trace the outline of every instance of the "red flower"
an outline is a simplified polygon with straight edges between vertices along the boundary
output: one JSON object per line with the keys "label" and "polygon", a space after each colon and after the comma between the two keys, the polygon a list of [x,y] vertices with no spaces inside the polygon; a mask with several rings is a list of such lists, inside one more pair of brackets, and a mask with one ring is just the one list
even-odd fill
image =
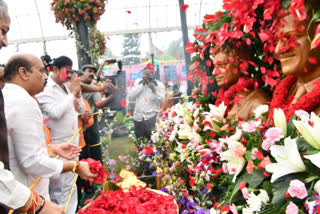
{"label": "red flower", "polygon": [[316,31],[316,33],[313,40],[312,39],[311,45],[311,49],[313,49],[319,46],[320,44],[320,24],[318,24]]}
{"label": "red flower", "polygon": [[189,184],[190,186],[194,186],[195,185],[195,181],[190,175],[189,180]]}
{"label": "red flower", "polygon": [[195,52],[196,52],[196,48],[195,48],[194,44],[188,41],[186,45],[186,52],[191,54]]}
{"label": "red flower", "polygon": [[98,178],[97,176],[94,180],[95,183],[99,184],[103,184],[105,180],[105,178],[109,177],[108,173],[105,170],[105,166],[102,165],[100,161],[97,161],[91,158],[87,158],[89,159],[83,159],[80,161],[84,161],[88,162],[88,163],[90,167],[90,171],[95,174],[98,174]]}
{"label": "red flower", "polygon": [[181,4],[181,9],[184,13],[186,11],[189,6],[188,4],[184,4],[182,6]]}
{"label": "red flower", "polygon": [[220,207],[221,213],[229,213],[230,209],[228,205],[224,206],[222,206]]}
{"label": "red flower", "polygon": [[204,24],[212,24],[215,20],[215,15],[211,15],[207,14],[204,16],[204,22],[203,20]]}
{"label": "red flower", "polygon": [[150,190],[144,188],[140,189],[131,188],[128,193],[121,190],[114,191],[110,191],[99,196],[91,204],[86,210],[79,210],[78,214],[96,214],[100,213],[104,214],[113,213],[134,213],[139,214],[150,213],[161,214],[159,213],[176,214],[177,212],[177,207],[172,196],[159,194]]}
{"label": "red flower", "polygon": [[307,15],[305,7],[304,0],[292,0],[290,4],[290,10],[289,8],[290,13],[291,13],[300,21],[301,21],[305,20]]}

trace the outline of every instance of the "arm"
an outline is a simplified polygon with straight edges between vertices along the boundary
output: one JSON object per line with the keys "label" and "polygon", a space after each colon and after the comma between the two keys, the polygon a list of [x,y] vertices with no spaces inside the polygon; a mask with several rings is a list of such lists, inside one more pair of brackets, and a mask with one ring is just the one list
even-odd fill
{"label": "arm", "polygon": [[23,171],[28,174],[41,177],[47,178],[60,175],[63,167],[63,162],[60,160],[56,160],[49,157],[47,153],[46,143],[45,145],[44,138],[42,128],[42,116],[38,107],[36,103],[31,104],[26,102],[23,109],[16,106],[11,107],[16,109],[7,114],[8,127],[8,134],[11,138],[14,143],[12,144],[16,157],[18,163]]}
{"label": "arm", "polygon": [[160,82],[157,82],[157,85],[153,88],[155,88],[154,95],[152,98],[152,100],[159,103],[160,104],[164,102],[165,100],[165,89],[164,85]]}
{"label": "arm", "polygon": [[99,92],[100,92],[99,87],[94,85],[84,84],[86,83],[81,83],[82,92],[84,93]]}
{"label": "arm", "polygon": [[95,103],[96,107],[100,109],[106,106],[113,98],[113,94],[109,95],[107,98],[102,100],[100,94],[96,93],[95,97],[96,95],[95,101],[96,99]]}
{"label": "arm", "polygon": [[139,79],[135,81],[134,86],[131,91],[129,95],[130,100],[134,100],[132,101],[136,100],[137,96],[143,91],[143,86],[142,82],[141,84],[138,83],[142,80],[139,80]]}
{"label": "arm", "polygon": [[77,109],[78,113],[82,114],[83,113],[85,112],[85,105],[83,101],[82,97],[78,98],[76,98],[77,105]]}
{"label": "arm", "polygon": [[41,93],[36,96],[38,100],[42,111],[47,113],[47,114],[50,118],[57,119],[61,118],[66,111],[74,106],[74,101],[75,97],[71,94],[68,94],[64,100],[62,101],[58,101],[54,95],[51,90],[48,89]]}
{"label": "arm", "polygon": [[4,166],[2,162],[0,162],[0,203],[1,203],[13,209],[23,208],[28,202],[30,197],[31,197],[31,191],[25,186],[16,180],[15,179],[13,175],[10,171],[4,169]]}

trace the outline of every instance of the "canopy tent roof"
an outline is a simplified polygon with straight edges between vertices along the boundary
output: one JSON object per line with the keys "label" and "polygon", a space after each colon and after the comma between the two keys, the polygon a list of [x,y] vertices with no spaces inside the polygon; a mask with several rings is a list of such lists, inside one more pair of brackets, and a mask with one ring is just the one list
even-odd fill
{"label": "canopy tent roof", "polygon": [[[0,51],[0,62],[6,60],[8,56],[16,52],[23,51],[40,52],[38,55],[44,54],[43,45],[43,41],[47,41],[47,50],[50,49],[50,52],[57,52],[57,50],[51,50],[60,47],[64,47],[63,53],[74,55],[75,53],[74,41],[69,36],[70,31],[66,30],[62,25],[55,22],[55,18],[50,7],[51,0],[5,0],[8,5],[11,18],[11,25],[8,35],[10,47]],[[108,35],[119,35],[133,33],[158,32],[174,30],[180,30],[180,25],[179,0],[163,0],[159,1],[155,0],[109,0],[106,6],[106,10],[102,17],[98,22],[98,29]],[[212,14],[221,8],[222,0],[185,0],[185,4],[190,5],[186,12],[189,30],[202,23],[203,16],[206,14]],[[26,43],[30,44],[26,46],[20,45]],[[58,40],[60,45],[55,45]],[[166,43],[170,42],[165,38]],[[178,38],[168,38],[172,40]],[[32,49],[25,47],[30,47],[32,44]]]}

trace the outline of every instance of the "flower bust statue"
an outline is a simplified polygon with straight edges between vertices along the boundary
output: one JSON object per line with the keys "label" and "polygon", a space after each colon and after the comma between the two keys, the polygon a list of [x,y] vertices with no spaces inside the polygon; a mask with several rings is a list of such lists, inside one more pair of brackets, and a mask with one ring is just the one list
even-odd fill
{"label": "flower bust statue", "polygon": [[239,48],[235,48],[230,42],[223,47],[217,48],[214,57],[214,67],[213,73],[218,85],[220,88],[215,105],[220,105],[223,101],[228,109],[228,117],[230,118],[235,115],[236,119],[248,120],[250,118],[254,115],[254,110],[259,106],[265,104],[270,101],[270,98],[266,95],[262,89],[258,89],[261,80],[249,76],[253,67],[247,62],[251,60],[250,48],[245,45]]}
{"label": "flower bust statue", "polygon": [[[275,52],[281,62],[282,72],[286,76],[275,89],[270,107],[270,115],[272,115],[275,108],[281,108],[284,112],[288,121],[290,119],[296,110],[304,110],[308,112],[314,111],[318,116],[320,112],[320,47],[318,47],[320,40],[320,24],[317,25],[320,15],[319,3],[304,3],[304,1],[291,1],[289,9],[284,11],[279,16],[279,20],[277,36],[277,40],[278,40]],[[296,4],[300,2],[299,6]]]}

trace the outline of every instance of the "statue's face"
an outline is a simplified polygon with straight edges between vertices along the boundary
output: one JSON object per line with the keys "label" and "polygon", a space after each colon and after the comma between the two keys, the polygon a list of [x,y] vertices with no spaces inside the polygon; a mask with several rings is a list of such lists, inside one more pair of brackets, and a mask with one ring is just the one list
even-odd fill
{"label": "statue's face", "polygon": [[[291,14],[283,18],[284,21],[278,32],[279,40],[277,44],[275,52],[279,59],[281,63],[282,71],[285,75],[292,75],[299,76],[304,75],[304,68],[307,68],[309,64],[308,59],[310,55],[310,42],[307,35],[306,31],[301,32],[297,32],[297,22],[294,16]],[[294,45],[293,37],[296,42]]]}
{"label": "statue's face", "polygon": [[231,63],[228,59],[229,55],[226,53],[222,52],[218,52],[214,57],[214,65],[215,67],[213,71],[213,75],[214,75],[218,86],[220,87],[225,86],[223,87],[229,88],[229,87],[237,82],[240,76],[240,71],[239,73],[238,67],[235,62]]}

